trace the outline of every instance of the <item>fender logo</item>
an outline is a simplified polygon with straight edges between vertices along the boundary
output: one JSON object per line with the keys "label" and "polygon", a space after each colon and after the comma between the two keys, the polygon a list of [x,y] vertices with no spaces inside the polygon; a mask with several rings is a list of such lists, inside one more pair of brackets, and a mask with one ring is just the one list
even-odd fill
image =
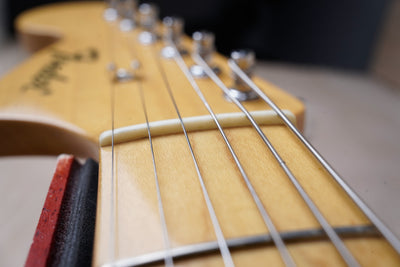
{"label": "fender logo", "polygon": [[74,61],[72,62],[89,63],[94,62],[98,59],[99,55],[97,50],[93,48],[89,48],[85,50],[73,53],[63,52],[64,51],[53,50],[52,57],[51,61],[43,66],[33,77],[29,83],[23,86],[22,86],[21,90],[24,91],[31,89],[36,90],[40,92],[44,95],[49,95],[53,92],[50,88],[50,81],[56,80],[61,82],[65,82],[69,79],[60,73],[62,66],[68,62]]}

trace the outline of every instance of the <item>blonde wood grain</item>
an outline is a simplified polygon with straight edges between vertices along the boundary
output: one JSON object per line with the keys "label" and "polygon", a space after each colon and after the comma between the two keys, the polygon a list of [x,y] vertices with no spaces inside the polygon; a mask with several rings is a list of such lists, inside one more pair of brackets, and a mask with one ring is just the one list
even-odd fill
{"label": "blonde wood grain", "polygon": [[[142,87],[150,121],[155,121],[176,118],[176,114],[157,66],[158,59],[165,70],[178,106],[183,117],[206,115],[207,111],[174,61],[159,58],[160,43],[150,46],[139,45],[136,41],[138,31],[120,33],[115,24],[106,23],[102,18],[105,5],[94,2],[51,5],[29,11],[17,19],[17,28],[31,48],[44,47],[31,37],[43,36],[58,41],[34,54],[30,59],[0,81],[0,144],[3,149],[2,154],[23,153],[50,153],[73,152],[83,156],[100,156],[100,175],[94,258],[94,267],[111,261],[110,243],[110,222],[115,221],[115,259],[121,259],[163,249],[162,234],[158,212],[152,161],[148,138],[116,144],[114,161],[116,188],[115,216],[111,214],[111,149],[107,146],[101,147],[99,153],[94,153],[100,133],[111,128],[111,100],[113,91],[115,104],[115,127],[122,127],[145,122],[139,92]],[[155,155],[167,225],[173,247],[216,239],[185,139],[181,133],[154,137]],[[222,139],[216,130],[190,132],[189,136],[197,158],[225,237],[238,237],[268,232]],[[246,127],[236,127],[226,130],[228,138],[231,142],[262,201],[279,231],[315,228],[319,225],[253,129]],[[357,208],[285,127],[277,124],[262,127],[294,173],[331,224],[335,226],[364,225],[369,223]],[[345,239],[347,246],[363,266],[400,266],[399,255],[381,238]],[[289,244],[289,250],[298,266],[340,266],[345,264],[332,245],[326,241]],[[267,263],[273,266],[284,266],[275,247],[260,247],[233,252],[233,260],[239,266],[261,266]],[[255,78],[255,82],[283,109],[289,110],[296,116],[298,128],[303,128],[304,107],[301,102],[268,82]],[[205,79],[197,82],[216,113],[238,112],[238,108],[223,99],[220,89],[209,80]],[[118,67],[127,67],[133,57],[141,62],[138,80],[122,83],[112,83],[105,66],[114,60]],[[220,255],[210,255],[177,262],[177,266],[222,266]],[[222,68],[221,79],[228,85],[232,83],[225,59],[217,54],[214,62]],[[261,100],[244,104],[250,110],[269,109]],[[30,145],[16,149],[14,143],[25,139]],[[192,42],[186,38],[183,44],[190,50]],[[194,64],[190,58],[185,58],[188,65]],[[31,138],[30,131],[36,131]],[[19,117],[18,121],[9,119]],[[32,116],[39,119],[29,120]]]}
{"label": "blonde wood grain", "polygon": [[[108,63],[115,60],[118,67],[127,67],[134,54],[142,64],[139,74],[143,82],[143,87],[148,93],[151,108],[149,114],[153,120],[174,119],[176,115],[165,91],[162,79],[156,66],[154,51],[162,47],[161,43],[155,46],[145,47],[136,43],[137,32],[126,34],[119,32],[116,26],[105,22],[101,17],[105,7],[99,2],[50,5],[29,11],[20,17],[16,23],[18,31],[24,34],[53,36],[61,39],[60,40],[35,54],[27,61],[0,81],[0,114],[5,116],[10,114],[44,116],[72,124],[83,130],[85,138],[96,144],[100,133],[111,128],[110,91],[110,75],[106,69]],[[200,101],[188,82],[173,60],[162,60],[181,111],[184,117],[208,114]],[[115,126],[120,127],[145,122],[135,114],[141,113],[140,99],[131,96],[136,83],[115,84],[115,95],[117,103],[115,113],[116,117]],[[299,127],[303,127],[304,107],[300,101],[270,84],[255,78],[258,82],[282,108],[290,110],[296,115]],[[219,88],[208,80],[198,81],[206,97],[217,113],[238,111],[235,106],[225,101]],[[223,70],[222,77],[228,85],[232,83],[224,57],[218,56],[214,59]],[[47,78],[47,91],[41,88],[35,87],[35,83],[46,75],[46,69],[52,70],[55,77]],[[249,110],[259,110],[267,107],[260,100],[248,104]],[[51,69],[60,57],[59,53],[71,57],[59,63],[56,69]],[[90,60],[89,56],[91,49],[99,53],[96,59]],[[77,53],[86,56],[85,60],[79,61],[73,58]],[[185,45],[190,49],[190,41],[186,40]],[[2,135],[0,139],[4,142],[8,138]],[[27,153],[45,153],[45,150]],[[192,64],[191,59],[187,58],[188,64]],[[3,150],[4,154],[11,153]]]}
{"label": "blonde wood grain", "polygon": [[[149,140],[143,139],[115,145],[115,178],[117,196],[115,217],[110,216],[111,149],[107,147],[101,148],[102,184],[98,219],[95,266],[109,261],[109,220],[114,218],[116,223],[116,259],[123,259],[163,249],[161,227],[158,212],[153,169],[150,151]],[[154,147],[169,236],[173,247],[207,241],[216,240],[183,133],[154,138]],[[189,134],[199,165],[225,237],[229,238],[260,234],[268,232],[218,131],[211,130]],[[318,224],[298,194],[253,129],[246,127],[227,129],[227,134],[245,169],[279,231],[319,228]],[[263,130],[275,145],[306,190],[332,225],[336,226],[365,225],[368,221],[344,193],[317,164],[285,127],[276,126],[264,126]],[[400,258],[381,238],[345,239],[346,244],[362,266],[375,266],[384,262],[384,266],[398,266]],[[346,266],[332,245],[327,240],[302,244],[289,244],[289,250],[299,266]],[[235,263],[239,266],[260,265],[264,262],[268,262],[275,266],[283,265],[276,249],[272,247],[233,253]],[[199,266],[220,265],[220,257],[212,257],[203,262],[201,257],[194,262],[189,261],[181,264]]]}

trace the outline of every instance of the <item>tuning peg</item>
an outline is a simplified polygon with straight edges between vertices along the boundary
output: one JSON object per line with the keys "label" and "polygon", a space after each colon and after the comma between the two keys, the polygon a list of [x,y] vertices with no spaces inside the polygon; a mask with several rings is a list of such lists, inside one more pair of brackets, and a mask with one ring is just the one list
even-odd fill
{"label": "tuning peg", "polygon": [[[245,101],[254,100],[258,98],[258,96],[233,70],[231,74],[234,84],[229,90],[229,96],[234,98],[240,101]],[[244,49],[242,50],[236,50],[231,53],[231,58],[243,71],[246,75],[250,77],[252,76],[255,64],[255,54],[253,51]],[[225,95],[225,96],[229,101],[229,97]]]}
{"label": "tuning peg", "polygon": [[111,74],[111,78],[113,82],[123,82],[132,80],[138,78],[136,71],[140,68],[140,62],[136,60],[131,60],[129,68],[117,68],[117,66],[112,62],[107,65],[107,71]]}
{"label": "tuning peg", "polygon": [[165,17],[163,20],[164,29],[164,33],[163,36],[164,40],[167,45],[163,48],[161,52],[162,56],[169,59],[174,57],[175,55],[175,49],[169,45],[171,41],[175,46],[181,55],[183,55],[187,54],[187,50],[184,49],[181,45],[181,40],[183,33],[184,22],[182,18],[174,17]]}
{"label": "tuning peg", "polygon": [[154,43],[157,39],[157,35],[155,34],[155,30],[158,17],[159,11],[158,7],[154,4],[152,4],[144,3],[139,6],[139,23],[143,30],[144,31],[139,34],[139,40],[141,43],[146,45]]}
{"label": "tuning peg", "polygon": [[184,22],[182,18],[176,17],[172,17],[168,16],[163,19],[164,31],[164,38],[168,43],[168,41],[172,41],[176,46],[180,43],[183,32],[183,30]]}
{"label": "tuning peg", "polygon": [[[198,54],[214,71],[219,74],[220,70],[217,66],[212,66],[212,57],[215,51],[214,42],[215,38],[213,33],[205,31],[198,31],[194,32],[192,36],[194,43],[193,53]],[[194,77],[199,78],[207,77],[207,75],[201,66],[197,65],[193,65],[190,69],[191,72]]]}
{"label": "tuning peg", "polygon": [[119,0],[108,0],[107,2],[106,0],[107,6],[107,7],[105,10],[103,15],[105,20],[110,22],[113,21],[117,20],[118,16],[118,13],[117,8]]}
{"label": "tuning peg", "polygon": [[194,53],[198,54],[199,55],[208,63],[210,63],[213,54],[215,50],[214,43],[215,38],[213,33],[205,31],[198,31],[193,33],[192,37],[194,42]]}
{"label": "tuning peg", "polygon": [[108,8],[105,10],[104,15],[105,20],[112,22],[120,18],[119,26],[121,31],[128,31],[132,30],[135,26],[135,16],[137,5],[137,0],[107,0]]}
{"label": "tuning peg", "polygon": [[119,0],[118,2],[118,6],[117,8],[118,14],[121,19],[119,26],[121,31],[129,31],[133,29],[136,25],[135,24],[135,18],[137,6],[137,0]]}

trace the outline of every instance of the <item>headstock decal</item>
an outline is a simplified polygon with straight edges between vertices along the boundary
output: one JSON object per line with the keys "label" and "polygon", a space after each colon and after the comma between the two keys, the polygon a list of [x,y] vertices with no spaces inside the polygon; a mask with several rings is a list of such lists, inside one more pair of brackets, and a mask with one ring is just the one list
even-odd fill
{"label": "headstock decal", "polygon": [[91,47],[82,51],[72,52],[67,52],[54,49],[51,50],[51,60],[39,69],[39,71],[34,75],[29,83],[21,87],[21,91],[25,91],[30,89],[39,91],[43,95],[49,95],[53,92],[50,86],[51,81],[55,80],[61,82],[68,82],[68,77],[62,74],[61,71],[63,65],[69,62],[84,63],[89,63],[96,62],[99,57],[99,53],[97,49]]}

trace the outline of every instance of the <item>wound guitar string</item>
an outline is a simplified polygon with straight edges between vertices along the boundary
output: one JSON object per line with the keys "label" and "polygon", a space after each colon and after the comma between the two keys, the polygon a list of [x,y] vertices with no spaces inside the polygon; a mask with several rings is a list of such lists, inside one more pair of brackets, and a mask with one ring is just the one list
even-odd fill
{"label": "wound guitar string", "polygon": [[[242,111],[251,122],[254,128],[262,139],[290,180],[307,205],[338,251],[342,257],[349,266],[359,266],[359,264],[332,228],[332,227],[324,217],[310,197],[303,188],[274,147],[251,115],[243,105],[236,99],[229,96],[230,100]],[[225,85],[208,65],[199,55],[193,54],[192,56],[195,62],[201,66],[207,74],[221,89],[226,95],[229,95],[229,89]]]}
{"label": "wound guitar string", "polygon": [[294,262],[276,228],[270,217],[267,212],[254,188],[249,179],[237,156],[232,147],[224,131],[211,107],[202,93],[199,87],[195,81],[181,55],[172,40],[168,40],[168,45],[172,47],[175,51],[175,55],[174,59],[182,71],[185,75],[192,86],[193,90],[197,93],[202,102],[209,112],[217,126],[219,131],[231,154],[245,182],[262,217],[268,229],[270,230],[271,236],[276,246],[277,247],[286,266],[297,266]]}
{"label": "wound guitar string", "polygon": [[225,266],[234,266],[233,260],[227,245],[226,240],[223,234],[220,226],[213,206],[207,190],[196,158],[190,141],[184,124],[181,115],[170,86],[168,79],[160,61],[159,50],[158,52],[152,44],[153,55],[156,61],[159,70],[167,90],[176,112],[179,120],[181,124],[183,132],[185,136],[196,170],[203,194],[204,199],[206,203],[207,207],[213,226],[217,239],[221,253]]}
{"label": "wound guitar string", "polygon": [[[241,174],[266,225],[270,231],[271,242],[275,244],[286,266],[296,266],[282,239],[283,234],[278,232],[251,183],[222,128],[217,118],[188,69],[180,53],[170,39],[168,44],[175,49],[175,61],[188,80],[215,122],[219,131],[231,154]],[[390,231],[347,185],[298,131],[282,112],[231,59],[228,64],[237,75],[246,83],[281,117],[283,121],[312,153],[322,165],[341,186],[350,197],[378,229],[398,253],[400,253],[400,246],[399,241]],[[338,235],[338,230],[330,225],[298,181],[251,115],[237,99],[230,98],[232,102],[237,105],[247,117],[264,142],[320,224],[322,228],[348,266],[360,266]],[[209,196],[182,118],[171,89],[169,81],[160,59],[159,52],[154,44],[151,44],[153,55],[165,86],[181,124],[193,161],[217,239],[215,248],[220,250],[225,266],[234,266],[229,249],[231,247],[230,240],[225,239]],[[173,266],[173,259],[177,254],[175,249],[171,249],[158,180],[156,164],[151,135],[151,131],[142,86],[140,79],[137,81],[147,126],[148,136],[151,150],[158,201],[160,219],[162,223],[165,251],[163,258],[166,266]],[[116,201],[115,188],[116,178],[114,147],[114,129],[115,87],[112,80],[110,87],[112,136],[111,147],[111,209],[110,240],[111,262],[115,262],[115,225]],[[210,78],[214,82],[229,96],[228,89],[215,73],[199,55],[192,55],[195,62],[202,67]],[[136,49],[131,49],[132,54],[137,58]],[[110,54],[113,59],[113,51]]]}
{"label": "wound guitar string", "polygon": [[142,104],[143,110],[145,116],[147,128],[150,147],[151,152],[152,156],[152,160],[154,169],[154,175],[157,193],[158,206],[159,210],[160,218],[162,226],[164,244],[166,252],[165,263],[166,267],[170,267],[174,266],[173,259],[170,250],[170,244],[167,226],[166,223],[163,205],[162,200],[159,183],[158,179],[157,170],[154,152],[152,139],[149,122],[148,117],[142,85],[140,81],[138,81],[139,91]]}
{"label": "wound guitar string", "polygon": [[261,90],[257,86],[237,65],[234,61],[230,60],[229,59],[228,64],[233,70],[244,81],[250,86],[252,90],[258,94],[281,118],[286,125],[306,147],[312,154],[328,172],[331,176],[342,188],[371,221],[388,241],[396,251],[400,254],[400,241],[395,236],[388,228],[374,213],[361,199],[351,188],[344,180],[330,165],[296,128],[290,121],[286,116],[266,94]]}

